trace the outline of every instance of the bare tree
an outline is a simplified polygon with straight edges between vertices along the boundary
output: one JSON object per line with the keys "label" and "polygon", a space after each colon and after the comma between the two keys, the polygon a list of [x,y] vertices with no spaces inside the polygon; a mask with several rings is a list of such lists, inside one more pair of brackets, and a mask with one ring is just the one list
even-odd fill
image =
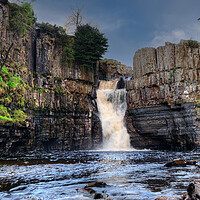
{"label": "bare tree", "polygon": [[65,26],[67,33],[69,33],[73,34],[74,32],[77,28],[77,27],[81,25],[83,20],[82,10],[79,8],[75,9],[73,9],[73,11],[71,15],[67,17],[67,22],[66,20]]}

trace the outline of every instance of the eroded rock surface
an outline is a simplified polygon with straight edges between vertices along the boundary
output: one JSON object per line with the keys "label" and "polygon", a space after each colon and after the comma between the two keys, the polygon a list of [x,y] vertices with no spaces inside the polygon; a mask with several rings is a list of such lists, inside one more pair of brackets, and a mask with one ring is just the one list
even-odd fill
{"label": "eroded rock surface", "polygon": [[128,131],[132,139],[132,145],[139,148],[172,149],[194,149],[200,145],[200,133],[199,113],[200,85],[199,87],[200,79],[199,73],[200,71],[200,48],[194,48],[188,45],[188,41],[182,41],[178,44],[166,43],[165,46],[154,48],[145,48],[138,50],[135,54],[133,62],[133,68],[134,74],[131,80],[127,82],[127,102],[128,106],[126,122],[127,123]]}

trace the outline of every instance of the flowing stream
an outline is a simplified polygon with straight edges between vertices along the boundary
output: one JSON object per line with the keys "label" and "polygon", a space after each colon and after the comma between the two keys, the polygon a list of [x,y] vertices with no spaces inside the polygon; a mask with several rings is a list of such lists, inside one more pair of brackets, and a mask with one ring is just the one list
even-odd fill
{"label": "flowing stream", "polygon": [[42,154],[34,155],[34,153],[26,156],[27,157],[0,158],[0,199],[3,200],[67,200],[82,200],[86,199],[90,200],[94,199],[92,194],[83,189],[87,184],[94,181],[102,181],[107,184],[105,187],[93,187],[92,189],[99,193],[105,194],[108,198],[103,198],[109,200],[153,200],[161,196],[175,196],[180,197],[185,193],[190,182],[200,178],[200,170],[197,166],[175,167],[168,168],[163,166],[168,162],[179,157],[185,160],[193,159],[200,163],[200,152],[175,152],[153,151],[133,151],[129,152],[125,151],[106,152],[100,151],[72,151],[70,152],[57,152],[46,154]]}
{"label": "flowing stream", "polygon": [[124,118],[126,110],[126,91],[123,87],[122,89],[117,89],[117,85],[119,80],[117,79],[118,80],[105,81],[101,81],[99,87],[97,91],[97,103],[101,121],[102,125],[103,137],[103,150],[129,150],[131,149],[130,144],[130,138],[126,128],[124,124]]}
{"label": "flowing stream", "polygon": [[[104,197],[100,199],[113,200],[153,200],[162,196],[173,196],[180,197],[185,193],[190,182],[200,178],[200,167],[189,165],[185,167],[164,167],[166,163],[174,159],[181,158],[185,160],[196,160],[199,164],[200,160],[200,152],[181,152],[159,151],[137,151],[130,147],[130,139],[124,124],[124,117],[126,109],[126,91],[121,86],[118,90],[118,80],[112,81],[102,81],[97,92],[97,99],[98,107],[102,124],[104,140],[103,143],[103,150],[99,151],[77,151],[44,153],[38,152],[32,152],[28,154],[11,157],[0,157],[0,200],[63,200],[67,199],[72,200],[96,199],[95,194],[99,194]],[[93,187],[88,190],[87,185],[98,180],[106,185],[102,187]]]}

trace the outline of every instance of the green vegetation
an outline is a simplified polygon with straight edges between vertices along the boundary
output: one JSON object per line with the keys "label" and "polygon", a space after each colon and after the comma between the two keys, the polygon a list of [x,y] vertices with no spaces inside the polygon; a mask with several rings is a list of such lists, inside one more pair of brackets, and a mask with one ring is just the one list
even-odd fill
{"label": "green vegetation", "polygon": [[191,48],[198,48],[199,47],[199,43],[196,41],[192,40],[188,40],[188,46]]}
{"label": "green vegetation", "polygon": [[2,76],[0,76],[0,85],[2,88],[6,88],[7,86],[6,82],[3,80]]}
{"label": "green vegetation", "polygon": [[2,105],[0,105],[0,123],[4,125],[5,123],[10,122],[19,126],[24,123],[27,118],[27,117],[23,111],[18,109],[15,109],[13,113],[12,114],[11,116],[8,112],[8,111],[7,107],[5,107]]}
{"label": "green vegetation", "polygon": [[63,49],[62,63],[65,64],[66,64],[70,61],[74,60],[74,36],[71,36],[67,35],[64,28],[60,26],[52,25],[48,23],[38,23],[37,25],[40,29],[40,33],[44,33],[50,35],[51,39],[49,41],[45,41],[45,44],[52,45],[55,41],[55,46],[58,47],[62,47]]}
{"label": "green vegetation", "polygon": [[[49,42],[50,44],[55,41],[55,45],[58,46],[64,47],[66,45],[64,44],[68,42],[68,35],[66,33],[64,28],[60,26],[52,25],[48,23],[39,23],[35,24],[40,28],[40,33],[44,33],[50,35],[51,39],[51,41],[46,41],[47,44]],[[69,37],[70,39],[70,36]]]}
{"label": "green vegetation", "polygon": [[27,34],[30,27],[31,28],[33,26],[36,21],[36,19],[34,15],[34,12],[32,8],[31,3],[26,2],[22,2],[21,5],[15,4],[16,3],[11,3],[9,4],[10,6],[9,18],[10,22],[10,29],[16,34],[20,36],[23,36]]}
{"label": "green vegetation", "polygon": [[68,43],[65,43],[64,51],[63,56],[62,62],[65,63],[69,61],[73,61],[75,59],[74,56],[75,53],[73,45],[73,41],[69,41]]}
{"label": "green vegetation", "polygon": [[[85,110],[88,106],[85,102],[86,94],[85,96],[75,91],[71,90],[70,85],[68,88],[62,87],[61,80],[58,79],[56,83],[56,87],[48,89],[45,89],[37,87],[37,79],[32,80],[33,74],[24,66],[28,63],[24,55],[27,47],[24,43],[31,41],[26,37],[32,28],[33,28],[36,21],[33,10],[30,3],[17,1],[19,5],[13,3],[9,3],[9,28],[12,33],[13,41],[0,52],[0,124],[12,123],[18,126],[23,124],[26,121],[27,117],[23,110],[28,107],[35,109],[51,109],[49,96],[46,91],[54,90],[55,94],[64,98],[70,109],[81,109]],[[46,41],[43,41],[43,45],[48,48],[50,46],[56,46],[57,50],[63,52],[62,59],[63,64],[66,66],[74,61],[82,66],[92,67],[102,56],[106,51],[108,46],[107,44],[107,40],[99,30],[87,24],[83,25],[77,24],[77,28],[75,36],[69,36],[62,27],[45,23],[35,25],[40,29],[40,34],[44,34]],[[23,81],[21,77],[27,77],[26,81],[30,83],[30,86]],[[17,38],[23,38],[23,40],[16,45]],[[41,97],[42,101],[38,100],[37,96]],[[14,60],[16,57],[19,63]],[[43,94],[38,96],[38,92]],[[47,33],[49,37],[45,37]],[[38,78],[40,74],[36,74]],[[35,84],[35,87],[31,84]]]}
{"label": "green vegetation", "polygon": [[97,59],[98,61],[106,51],[108,47],[107,42],[107,38],[104,37],[104,34],[100,33],[100,31],[96,28],[93,27],[88,24],[84,25],[82,25],[78,26],[76,31],[75,34],[75,54],[74,54],[76,61],[78,61],[79,64],[85,66],[91,66],[96,63]]}
{"label": "green vegetation", "polygon": [[7,107],[5,107],[2,105],[0,105],[0,116],[2,116],[10,118],[10,114],[8,112]]}
{"label": "green vegetation", "polygon": [[10,81],[7,83],[10,88],[12,88],[12,89],[17,87],[17,86],[14,82]]}
{"label": "green vegetation", "polygon": [[23,111],[21,110],[15,109],[13,115],[13,119],[15,124],[19,125],[24,122],[26,122],[24,121],[28,118],[27,117]]}
{"label": "green vegetation", "polygon": [[[24,98],[26,90],[26,85],[23,80],[19,77],[18,76],[14,76],[12,72],[11,71],[13,70],[13,66],[9,67],[10,66],[3,66],[1,71],[0,72],[0,94],[1,92],[0,103],[3,105],[0,105],[0,124],[4,124],[8,122],[11,122],[19,126],[24,123],[26,119],[26,115],[25,114],[20,108],[25,106],[25,100]],[[9,108],[11,104],[11,102],[15,109],[13,112],[13,110]],[[13,65],[18,65],[15,63],[13,63]],[[16,68],[14,69],[18,70],[20,69]]]}
{"label": "green vegetation", "polygon": [[172,81],[172,80],[174,77],[177,70],[177,67],[175,67],[170,73],[170,78],[167,80],[171,81]]}
{"label": "green vegetation", "polygon": [[4,66],[3,66],[1,70],[2,74],[4,75],[5,74],[9,76],[13,73],[8,72],[7,68]]}
{"label": "green vegetation", "polygon": [[33,88],[38,91],[40,93],[42,93],[44,90],[44,88],[37,87]]}

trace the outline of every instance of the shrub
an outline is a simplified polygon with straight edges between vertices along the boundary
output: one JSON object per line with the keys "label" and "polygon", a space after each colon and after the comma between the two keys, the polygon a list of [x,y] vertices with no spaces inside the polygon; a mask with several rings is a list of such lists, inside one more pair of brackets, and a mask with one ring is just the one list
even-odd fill
{"label": "shrub", "polygon": [[10,99],[7,97],[5,98],[4,99],[5,104],[10,104],[12,102],[11,99]]}
{"label": "shrub", "polygon": [[12,89],[17,87],[17,86],[14,82],[10,81],[7,83],[10,88],[12,88]]}
{"label": "shrub", "polygon": [[14,83],[19,87],[21,87],[23,82],[21,78],[19,77],[14,77],[16,76],[12,77],[11,76],[10,81],[12,81]]}
{"label": "shrub", "polygon": [[36,19],[34,15],[34,12],[32,8],[31,3],[26,2],[22,2],[21,5],[18,5],[14,3],[10,3],[10,10],[9,14],[10,28],[12,31],[18,35],[23,36],[27,34],[29,28],[31,28],[36,21]]}
{"label": "shrub", "polygon": [[196,41],[192,40],[188,40],[188,46],[191,48],[198,48],[199,47],[199,43]]}
{"label": "shrub", "polygon": [[0,114],[0,124],[4,124],[3,125],[7,122],[13,122],[13,119],[8,117],[2,116]]}
{"label": "shrub", "polygon": [[13,114],[13,120],[16,125],[20,125],[20,124],[24,123],[27,118],[27,117],[23,111],[21,110],[16,109]]}
{"label": "shrub", "polygon": [[49,35],[53,38],[55,38],[55,42],[56,46],[65,46],[65,42],[66,43],[68,39],[68,35],[66,33],[64,28],[60,26],[52,25],[48,23],[37,23],[37,25],[40,29],[40,33],[44,33]]}
{"label": "shrub", "polygon": [[7,84],[6,83],[3,79],[1,75],[0,78],[0,86],[3,86],[1,87],[6,88]]}
{"label": "shrub", "polygon": [[0,105],[0,116],[9,117],[10,119],[10,114],[8,112],[7,108],[2,105]]}
{"label": "shrub", "polygon": [[9,76],[10,76],[11,73],[9,72],[8,71],[6,67],[4,65],[1,69],[1,73],[4,74],[5,74]]}

